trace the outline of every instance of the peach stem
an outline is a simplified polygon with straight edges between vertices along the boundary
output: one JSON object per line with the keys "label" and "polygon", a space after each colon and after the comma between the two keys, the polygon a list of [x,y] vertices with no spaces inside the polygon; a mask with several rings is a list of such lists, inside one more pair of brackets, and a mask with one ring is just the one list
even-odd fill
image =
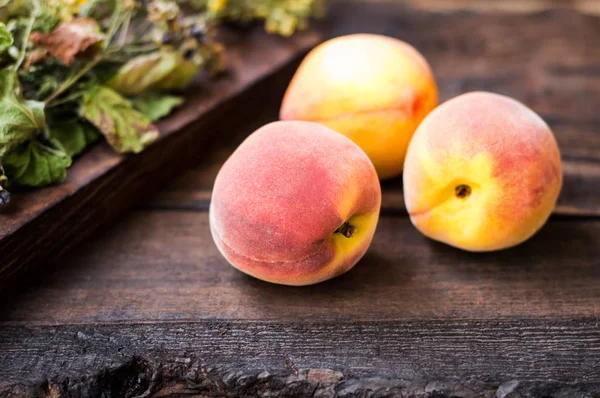
{"label": "peach stem", "polygon": [[348,222],[344,222],[334,233],[340,233],[346,237],[349,238],[352,236],[355,231],[355,227]]}

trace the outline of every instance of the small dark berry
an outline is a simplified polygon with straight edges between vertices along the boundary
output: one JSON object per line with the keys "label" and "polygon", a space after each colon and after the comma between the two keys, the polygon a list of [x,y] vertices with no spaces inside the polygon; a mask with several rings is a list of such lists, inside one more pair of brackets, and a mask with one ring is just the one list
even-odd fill
{"label": "small dark berry", "polygon": [[167,33],[165,33],[162,38],[162,44],[167,45],[172,43],[173,42],[173,38],[171,34]]}
{"label": "small dark berry", "polygon": [[0,192],[0,207],[9,203],[10,201],[10,193],[7,191],[3,190],[1,191]]}
{"label": "small dark berry", "polygon": [[205,32],[200,28],[194,25],[191,29],[190,32],[191,36],[193,37],[200,43],[204,42],[205,36]]}
{"label": "small dark berry", "polygon": [[187,49],[183,52],[183,58],[188,60],[192,58],[193,57],[195,53],[195,49],[191,48]]}

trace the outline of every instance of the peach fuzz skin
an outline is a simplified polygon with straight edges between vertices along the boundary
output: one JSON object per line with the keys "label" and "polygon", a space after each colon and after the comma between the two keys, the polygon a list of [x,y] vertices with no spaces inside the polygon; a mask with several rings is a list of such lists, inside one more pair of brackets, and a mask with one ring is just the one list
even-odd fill
{"label": "peach fuzz skin", "polygon": [[354,34],[333,39],[321,44],[310,52],[300,65],[285,94],[280,111],[280,120],[302,120],[318,122],[339,132],[351,139],[365,151],[373,163],[381,180],[401,174],[405,155],[410,139],[420,122],[437,104],[438,97],[436,84],[429,65],[419,52],[405,42],[385,36],[370,34]]}
{"label": "peach fuzz skin", "polygon": [[403,173],[405,203],[413,223],[423,234],[431,238],[468,251],[489,251],[507,248],[525,241],[543,226],[555,206],[562,184],[561,160],[557,143],[549,127],[538,115],[521,103],[504,96],[482,92],[474,92],[459,96],[441,105],[422,122],[414,136],[408,150]]}
{"label": "peach fuzz skin", "polygon": [[288,285],[309,285],[332,278],[351,269],[367,251],[376,228],[381,201],[380,185],[374,167],[363,151],[350,140],[329,128],[310,122],[291,121],[271,123],[259,129],[248,137],[227,160],[219,172],[214,185],[210,209],[210,225],[213,238],[220,251],[229,262],[239,270],[264,281]]}

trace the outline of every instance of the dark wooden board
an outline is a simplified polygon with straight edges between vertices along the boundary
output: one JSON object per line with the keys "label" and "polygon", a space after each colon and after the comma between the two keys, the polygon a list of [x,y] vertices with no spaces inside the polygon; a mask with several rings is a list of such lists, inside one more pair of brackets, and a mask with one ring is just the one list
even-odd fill
{"label": "dark wooden board", "polygon": [[187,103],[173,115],[157,124],[161,133],[159,141],[138,156],[122,156],[112,152],[107,144],[97,145],[83,155],[69,170],[67,180],[62,184],[14,195],[10,208],[0,211],[0,290],[12,274],[32,264],[66,252],[90,234],[113,221],[140,200],[155,192],[166,182],[208,153],[207,147],[216,137],[223,139],[235,121],[230,117],[232,109],[236,109],[236,118],[244,118],[244,108],[258,97],[268,95],[273,83],[268,78],[300,57],[320,40],[319,33],[305,32],[288,39],[264,33],[261,27],[243,31],[222,30],[219,37],[228,50],[226,54],[229,67],[227,75],[212,81],[201,75],[186,92]]}
{"label": "dark wooden board", "polygon": [[[0,372],[5,387],[0,386],[0,396],[31,395],[35,392],[44,392],[47,397],[76,396],[109,396],[118,397],[155,396],[306,397],[466,397],[506,398],[519,397],[594,398],[600,390],[598,361],[588,351],[600,343],[600,331],[590,328],[591,320],[507,320],[497,321],[437,321],[336,323],[317,321],[309,323],[214,321],[149,324],[70,325],[38,327],[5,327],[0,332],[3,348],[0,358],[9,370]],[[48,382],[31,383],[30,375],[61,375]]]}
{"label": "dark wooden board", "polygon": [[[56,264],[56,270],[40,279],[39,283],[5,308],[0,319],[4,325],[38,325],[162,321],[186,321],[204,319],[226,319],[289,321],[361,321],[435,319],[568,318],[595,318],[599,309],[600,259],[600,219],[581,222],[570,220],[553,220],[531,240],[511,250],[482,254],[466,253],[426,239],[413,228],[407,217],[381,217],[372,245],[360,264],[343,276],[321,284],[300,288],[294,288],[261,282],[233,269],[219,253],[210,236],[207,212],[138,210],[122,222],[108,234],[91,242],[83,249]],[[589,328],[598,327],[596,320]]]}
{"label": "dark wooden board", "polygon": [[198,159],[196,167],[143,204],[109,230],[58,261],[43,264],[44,273],[31,278],[27,287],[0,302],[0,396],[209,396],[480,397],[590,397],[600,397],[600,185],[600,120],[595,114],[600,107],[600,19],[564,9],[524,15],[509,14],[438,13],[383,3],[344,2],[330,10],[331,20],[317,29],[325,36],[364,30],[401,37],[422,49],[437,75],[443,100],[465,90],[484,89],[506,93],[530,105],[551,123],[563,152],[565,183],[555,214],[536,236],[516,249],[484,254],[466,253],[426,239],[413,228],[403,210],[400,178],[384,183],[384,208],[373,244],[364,259],[348,274],[315,286],[296,288],[268,284],[245,276],[228,265],[211,241],[206,212],[214,175],[235,146],[256,127],[274,119],[289,72],[271,78],[268,90],[259,90],[248,106],[233,110],[239,125],[227,127],[227,140],[211,142],[211,155]]}
{"label": "dark wooden board", "polygon": [[[0,319],[0,394],[42,388],[47,377],[55,390],[86,396],[127,388],[166,394],[170,391],[253,397],[256,390],[263,390],[278,396],[310,395],[320,389],[337,391],[338,396],[364,396],[369,388],[387,397],[390,390],[426,397],[434,390],[451,397],[492,397],[499,391],[520,391],[522,396],[585,397],[600,393],[600,329],[597,312],[599,292],[600,220],[552,220],[535,238],[512,250],[487,254],[469,254],[427,240],[411,227],[406,217],[382,217],[371,251],[352,271],[334,280],[301,289],[268,284],[245,276],[228,265],[211,242],[206,212],[138,210],[100,239],[96,239],[56,265],[30,289],[6,304]],[[311,372],[325,372],[325,382],[307,378]]]}

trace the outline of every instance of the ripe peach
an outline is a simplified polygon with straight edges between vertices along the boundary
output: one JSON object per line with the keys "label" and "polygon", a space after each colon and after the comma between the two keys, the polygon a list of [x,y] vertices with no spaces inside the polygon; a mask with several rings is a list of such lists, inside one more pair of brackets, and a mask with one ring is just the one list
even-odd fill
{"label": "ripe peach", "polygon": [[247,138],[223,165],[215,181],[210,208],[210,223],[213,239],[223,255],[237,269],[262,280],[289,285],[307,285],[323,281],[341,274],[352,268],[365,253],[372,239],[378,219],[381,197],[379,182],[373,165],[361,149],[350,140],[328,128],[311,122],[290,121],[271,123],[259,129]]}
{"label": "ripe peach", "polygon": [[525,241],[544,225],[554,207],[562,184],[561,160],[557,143],[549,127],[535,112],[515,100],[501,95],[482,92],[474,92],[459,96],[444,103],[426,117],[414,135],[408,150],[403,173],[405,202],[413,224],[426,236],[469,251],[491,251],[510,247]]}
{"label": "ripe peach", "polygon": [[304,120],[317,122],[327,126],[349,137],[363,149],[372,161],[381,179],[390,178],[401,173],[407,147],[414,132],[421,121],[437,104],[438,95],[435,81],[429,66],[420,53],[407,43],[393,38],[370,34],[355,34],[330,40],[313,49],[303,61],[292,80],[285,94],[280,112],[280,120]]}

